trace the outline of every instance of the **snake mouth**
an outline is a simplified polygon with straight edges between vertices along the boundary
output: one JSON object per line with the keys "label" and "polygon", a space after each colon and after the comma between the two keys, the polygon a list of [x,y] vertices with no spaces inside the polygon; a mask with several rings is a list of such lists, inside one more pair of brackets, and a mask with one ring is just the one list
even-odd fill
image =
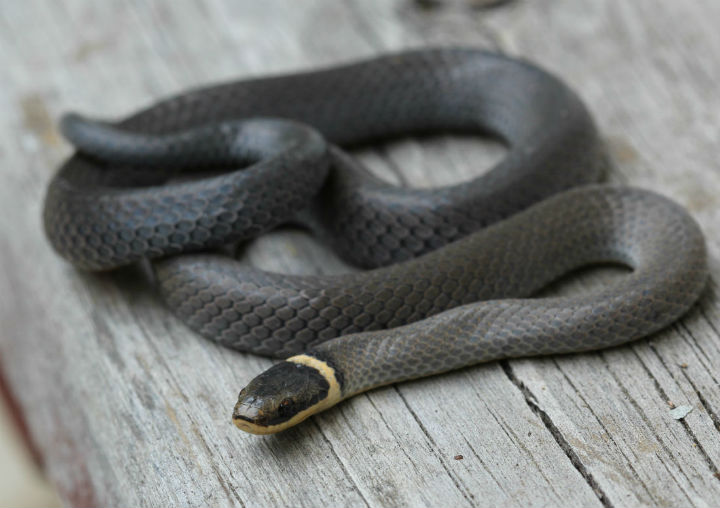
{"label": "snake mouth", "polygon": [[232,417],[233,422],[238,429],[252,434],[261,435],[273,434],[282,431],[299,423],[309,417],[315,412],[314,408],[310,408],[295,414],[283,421],[277,422],[279,418],[273,418],[272,414],[268,414],[258,407],[239,401],[235,406]]}
{"label": "snake mouth", "polygon": [[254,424],[259,424],[262,417],[262,410],[256,407],[243,403],[238,403],[235,407],[233,413],[233,420],[241,420],[253,423]]}
{"label": "snake mouth", "polygon": [[244,403],[238,402],[234,408],[232,416],[233,423],[241,430],[254,434],[270,434],[276,432],[281,429],[275,430],[271,429],[276,426],[263,423],[265,416],[260,408]]}

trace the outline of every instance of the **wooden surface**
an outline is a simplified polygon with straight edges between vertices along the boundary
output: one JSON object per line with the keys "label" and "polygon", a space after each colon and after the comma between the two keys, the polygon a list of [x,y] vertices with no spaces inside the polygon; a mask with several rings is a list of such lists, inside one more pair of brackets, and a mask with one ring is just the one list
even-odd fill
{"label": "wooden surface", "polygon": [[[418,9],[408,0],[253,0],[166,1],[10,0],[0,3],[0,173],[0,256],[0,363],[22,407],[50,475],[67,504],[114,506],[547,506],[567,504],[590,506],[710,506],[720,498],[720,304],[718,293],[720,230],[718,151],[720,144],[720,37],[718,0],[547,0],[519,1],[489,10],[471,10],[460,0],[432,9]],[[714,276],[700,304],[672,328],[646,341],[594,354],[493,363],[434,378],[385,388],[357,397],[285,434],[261,438],[237,432],[228,418],[239,387],[270,364],[269,360],[227,351],[197,337],[168,314],[138,268],[98,276],[79,273],[55,256],[44,240],[39,219],[44,188],[57,164],[71,152],[54,127],[59,113],[71,109],[107,116],[122,115],[171,92],[211,81],[292,70],[426,44],[460,44],[487,47],[530,58],[565,78],[584,98],[597,119],[618,165],[610,179],[656,190],[687,206],[707,232]],[[358,154],[380,175],[403,185],[424,186],[456,182],[479,173],[504,152],[494,143],[440,136],[422,141],[405,140]],[[330,252],[300,231],[281,231],[252,242],[241,255],[262,267],[299,273],[339,272],[348,269]],[[561,290],[574,292],[620,273],[586,275],[564,284]],[[668,401],[694,409],[682,422],[670,417]]]}

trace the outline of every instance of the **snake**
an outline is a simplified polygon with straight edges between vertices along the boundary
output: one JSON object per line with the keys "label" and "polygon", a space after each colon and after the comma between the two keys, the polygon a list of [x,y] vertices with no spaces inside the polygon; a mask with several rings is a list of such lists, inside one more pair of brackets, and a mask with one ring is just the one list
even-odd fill
{"label": "snake", "polygon": [[[529,61],[471,48],[423,48],[330,67],[204,86],[160,101],[124,119],[110,122],[69,113],[61,121],[61,132],[77,149],[50,180],[43,211],[45,233],[56,252],[83,270],[108,270],[151,258],[155,282],[167,307],[193,330],[225,347],[283,359],[243,387],[231,416],[238,429],[257,434],[278,433],[358,393],[382,386],[499,359],[590,351],[625,343],[658,331],[681,317],[698,299],[707,279],[707,258],[703,233],[687,211],[667,198],[646,190],[598,183],[611,165],[594,120],[580,98],[563,81]],[[474,133],[499,139],[508,148],[504,158],[482,175],[459,184],[428,189],[397,187],[374,176],[345,150],[396,137],[441,132]],[[318,234],[342,259],[365,270],[345,274],[304,276],[263,271],[222,254],[222,249],[288,223],[302,224]],[[599,263],[619,264],[632,269],[622,280],[577,297],[537,297],[538,291],[573,270]]]}

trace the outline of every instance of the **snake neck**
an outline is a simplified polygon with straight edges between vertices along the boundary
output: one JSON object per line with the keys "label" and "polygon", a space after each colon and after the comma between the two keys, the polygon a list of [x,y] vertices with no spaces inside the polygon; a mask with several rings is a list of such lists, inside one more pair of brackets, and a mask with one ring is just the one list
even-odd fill
{"label": "snake neck", "polygon": [[343,390],[343,377],[334,364],[328,359],[316,353],[305,353],[288,358],[286,361],[312,368],[319,372],[327,382],[329,386],[328,394],[326,398],[321,401],[314,407],[319,407],[315,412],[321,411],[341,401],[344,397],[342,396]]}

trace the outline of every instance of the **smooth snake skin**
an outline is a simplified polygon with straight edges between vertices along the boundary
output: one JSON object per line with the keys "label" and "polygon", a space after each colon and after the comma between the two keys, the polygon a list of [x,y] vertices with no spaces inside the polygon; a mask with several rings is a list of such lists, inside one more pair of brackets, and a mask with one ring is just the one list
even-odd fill
{"label": "smooth snake skin", "polygon": [[[313,204],[314,218],[336,250],[350,263],[367,268],[382,266],[416,257],[485,227],[561,190],[599,180],[607,164],[593,121],[576,95],[557,79],[526,63],[479,51],[450,49],[409,52],[322,71],[218,85],[170,98],[113,126],[99,126],[71,116],[63,121],[63,132],[85,155],[75,155],[60,170],[49,187],[44,216],[47,235],[58,252],[78,266],[90,269],[109,269],[140,259],[211,247],[255,236],[293,217],[299,208]],[[374,178],[339,149],[330,148],[333,170],[326,181],[324,171],[303,167],[284,178],[257,178],[250,193],[242,170],[196,181],[153,187],[180,173],[190,162],[188,155],[197,146],[211,162],[232,160],[225,131],[234,128],[217,122],[257,117],[292,118],[314,127],[332,144],[351,145],[401,135],[450,130],[489,133],[507,142],[508,156],[484,175],[462,184],[436,189],[401,189]],[[101,159],[120,161],[126,166],[107,171]],[[127,164],[147,160],[153,154],[152,171]],[[320,195],[312,201],[307,194],[324,184]],[[181,133],[167,138],[132,134]],[[188,142],[194,138],[213,143]],[[292,152],[303,157],[303,148]],[[187,130],[202,126],[199,132]]]}
{"label": "smooth snake skin", "polygon": [[[338,338],[319,345],[314,353],[337,367],[344,377],[343,397],[384,384],[410,379],[495,359],[595,350],[620,344],[651,334],[678,319],[698,299],[707,279],[705,244],[701,231],[684,209],[659,195],[639,189],[608,186],[589,186],[557,195],[483,231],[404,265],[405,274],[397,274],[398,280],[413,280],[412,290],[405,299],[419,298],[417,288],[435,287],[439,284],[477,289],[476,298],[482,302],[463,305],[398,328]],[[618,263],[634,269],[615,284],[579,297],[527,298],[547,284],[574,269],[594,263]],[[438,266],[449,267],[440,272]]]}
{"label": "smooth snake skin", "polygon": [[[218,85],[170,98],[116,124],[93,122],[74,116],[65,118],[62,131],[81,150],[62,167],[49,187],[44,214],[46,233],[58,253],[85,269],[108,269],[148,257],[154,258],[157,281],[168,306],[193,329],[227,346],[279,358],[310,349],[341,369],[344,396],[384,383],[417,377],[497,358],[591,350],[625,342],[653,332],[681,316],[698,297],[707,275],[703,235],[682,208],[652,193],[634,189],[595,185],[567,192],[569,188],[598,181],[608,164],[591,117],[576,95],[561,82],[530,64],[477,50],[447,49],[408,52],[326,70]],[[399,189],[371,176],[336,145],[354,145],[394,136],[449,130],[487,133],[505,141],[509,154],[486,174],[463,184],[433,189]],[[252,237],[290,220],[304,207],[311,226],[319,229],[343,258],[362,267],[385,267],[347,275],[307,277],[263,272],[225,257],[208,254],[167,255],[207,249]],[[622,263],[634,270],[620,283],[578,298],[527,298],[571,269],[598,262]],[[186,177],[185,172],[221,167],[224,173],[201,179]],[[292,118],[302,124],[274,120],[267,117]]]}

